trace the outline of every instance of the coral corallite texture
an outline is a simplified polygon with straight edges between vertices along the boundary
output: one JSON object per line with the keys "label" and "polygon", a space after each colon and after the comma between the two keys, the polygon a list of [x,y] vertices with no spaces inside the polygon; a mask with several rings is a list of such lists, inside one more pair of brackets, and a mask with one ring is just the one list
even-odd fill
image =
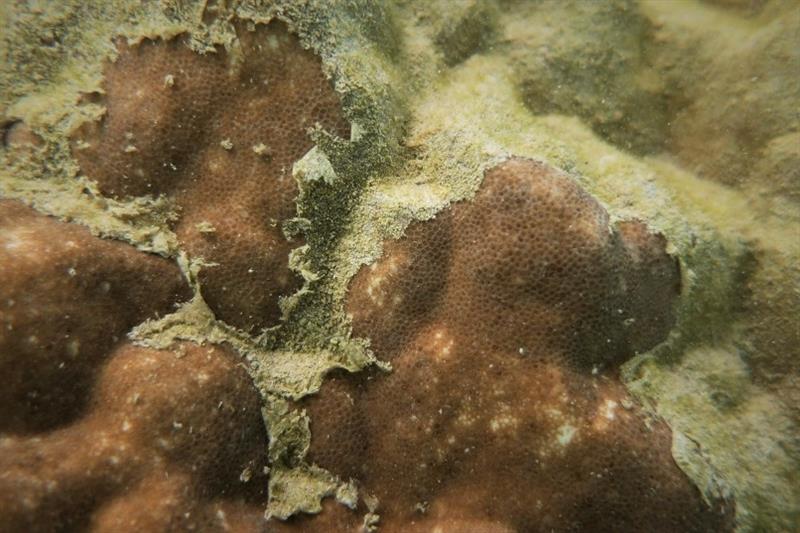
{"label": "coral corallite texture", "polygon": [[176,265],[165,259],[140,253],[129,245],[93,237],[86,228],[56,221],[14,201],[2,200],[0,204],[0,340],[0,373],[3,377],[3,386],[0,390],[0,432],[28,433],[54,428],[72,421],[86,405],[86,393],[107,353],[134,326],[144,320],[171,312],[175,303],[188,299],[191,293]]}
{"label": "coral corallite texture", "polygon": [[88,529],[94,531],[257,530],[263,518],[263,503],[266,498],[265,482],[242,482],[264,469],[265,434],[260,409],[260,398],[234,353],[216,346],[181,345],[174,351],[159,351],[123,344],[111,354],[108,363],[101,368],[83,417],[67,427],[35,438],[7,436],[0,439],[0,531],[63,531]]}
{"label": "coral corallite texture", "polygon": [[531,2],[500,0],[206,0],[0,1],[0,449],[0,532],[256,531],[333,533],[755,532],[800,530],[800,332],[794,319],[800,306],[800,130],[797,37],[800,12],[786,0],[642,0]]}
{"label": "coral corallite texture", "polygon": [[136,251],[128,244],[100,239],[79,226],[56,221],[14,201],[0,200],[0,262],[3,276],[0,345],[3,379],[0,438],[0,531],[64,531],[88,528],[98,531],[156,531],[225,524],[252,524],[244,529],[252,531],[262,515],[265,482],[245,484],[238,477],[245,471],[255,476],[263,470],[266,437],[260,411],[260,399],[237,355],[224,347],[183,344],[168,352],[132,346],[124,337],[132,325],[168,312],[191,294],[177,267],[171,261]]}
{"label": "coral corallite texture", "polygon": [[175,230],[185,251],[215,265],[204,268],[200,275],[203,296],[218,318],[247,331],[275,325],[279,318],[278,296],[291,294],[300,287],[299,279],[288,269],[288,253],[298,243],[289,243],[282,234],[281,223],[295,215],[296,183],[291,174],[292,165],[313,146],[307,130],[319,124],[325,129],[346,137],[349,131],[337,97],[321,69],[320,61],[278,22],[237,31],[240,53],[236,57],[220,48],[202,55],[192,51],[178,38],[167,42],[146,40],[132,46],[119,42],[119,58],[106,69],[103,96],[88,95],[103,102],[107,110],[101,121],[89,123],[73,135],[73,150],[83,172],[97,182],[102,192],[113,196],[169,195],[181,210]]}
{"label": "coral corallite texture", "polygon": [[[168,314],[193,294],[175,262],[140,251],[129,244],[93,236],[87,228],[45,216],[15,200],[1,200],[0,205],[0,367],[3,378],[0,405],[0,531],[255,531],[264,530],[268,480],[265,475],[268,442],[258,393],[239,354],[225,345],[182,343],[163,351],[134,345],[125,338],[135,325]],[[307,130],[317,125],[344,136],[349,132],[338,100],[318,61],[279,23],[238,30],[239,55],[221,49],[202,55],[190,50],[181,37],[166,41],[118,42],[119,57],[105,68],[104,93],[84,95],[85,103],[102,103],[106,111],[99,121],[85,124],[73,133],[70,143],[82,173],[97,183],[102,194],[122,200],[145,195],[165,195],[179,208],[174,230],[184,251],[206,263],[199,275],[202,294],[218,319],[250,332],[276,324],[280,315],[278,296],[294,292],[300,284],[287,265],[291,245],[282,234],[281,223],[295,214],[296,183],[290,168],[312,145]],[[26,140],[5,139],[12,149]]]}
{"label": "coral corallite texture", "polygon": [[666,240],[635,220],[610,226],[606,211],[569,177],[539,162],[516,158],[489,170],[474,201],[456,204],[430,221],[412,223],[403,239],[386,244],[382,259],[360,271],[351,283],[347,305],[356,335],[369,338],[376,353],[391,362],[394,371],[381,375],[337,376],[327,382],[318,395],[307,400],[313,437],[310,458],[333,472],[359,479],[365,492],[378,498],[381,531],[720,531],[730,527],[730,513],[707,507],[697,490],[672,461],[669,429],[660,421],[646,418],[617,379],[616,366],[638,350],[646,350],[664,338],[674,322],[671,306],[680,289],[678,264],[665,251]]}

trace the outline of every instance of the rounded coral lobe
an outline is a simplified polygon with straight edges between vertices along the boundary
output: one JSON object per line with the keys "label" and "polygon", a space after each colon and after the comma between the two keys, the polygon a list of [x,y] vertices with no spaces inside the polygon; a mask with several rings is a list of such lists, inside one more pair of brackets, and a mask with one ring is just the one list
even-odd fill
{"label": "rounded coral lobe", "polygon": [[57,428],[74,420],[84,409],[99,365],[106,359],[108,351],[137,323],[172,312],[175,305],[189,298],[191,293],[177,266],[168,260],[139,252],[129,245],[94,237],[86,228],[57,221],[15,201],[0,199],[0,353],[0,373],[3,377],[3,386],[0,390],[0,432],[27,433]]}
{"label": "rounded coral lobe", "polygon": [[[268,527],[264,518],[268,484],[266,464],[268,444],[259,395],[240,356],[227,346],[180,343],[162,351],[134,345],[125,338],[137,324],[166,315],[191,298],[192,291],[174,261],[141,252],[126,243],[98,238],[83,227],[56,220],[12,200],[0,200],[0,371],[5,381],[0,396],[0,531],[261,531]],[[102,194],[117,199],[155,195],[167,196],[179,212],[173,227],[182,250],[208,263],[199,274],[202,295],[218,318],[249,332],[274,325],[280,317],[279,298],[300,288],[287,263],[292,244],[282,234],[281,223],[295,215],[296,186],[290,167],[313,146],[307,130],[318,125],[341,137],[350,135],[339,101],[318,61],[280,22],[265,25],[237,26],[237,39],[231,47],[200,55],[189,48],[183,38],[117,44],[118,58],[104,67],[103,94],[86,95],[86,101],[104,106],[104,116],[77,129],[69,139],[82,174],[96,182]],[[35,146],[36,138],[21,121],[3,125],[3,146]]]}
{"label": "rounded coral lobe", "polygon": [[190,50],[181,38],[165,41],[144,40],[137,44],[118,43],[119,57],[105,69],[104,94],[99,99],[107,111],[99,121],[86,124],[73,135],[72,149],[83,173],[97,182],[103,194],[114,196],[168,195],[181,210],[175,229],[186,252],[216,265],[206,267],[200,274],[203,295],[219,319],[246,330],[274,325],[281,316],[277,298],[299,289],[299,279],[288,269],[288,254],[293,246],[282,234],[281,222],[295,215],[296,184],[291,174],[292,165],[313,146],[307,131],[318,124],[332,133],[347,137],[350,129],[342,114],[339,99],[321,68],[321,62],[278,22],[248,28],[238,25],[238,38],[230,52],[222,48],[202,55]]}
{"label": "rounded coral lobe", "polygon": [[28,438],[9,436],[0,439],[0,528],[4,531],[72,531],[76,530],[127,531],[225,530],[257,531],[266,497],[262,475],[266,437],[260,413],[260,398],[234,352],[223,347],[183,344],[170,351],[153,350],[123,343],[98,367],[97,378],[88,405],[81,418],[63,429]]}
{"label": "rounded coral lobe", "polygon": [[473,201],[459,203],[432,221],[411,224],[404,239],[387,244],[383,259],[361,271],[351,283],[348,305],[356,335],[369,338],[380,355],[390,358],[404,342],[433,313],[446,317],[449,327],[466,343],[488,343],[494,349],[551,357],[558,356],[584,368],[621,362],[637,351],[647,350],[664,339],[674,323],[673,307],[681,289],[678,261],[667,253],[665,237],[650,232],[643,222],[630,221],[611,226],[606,210],[567,175],[536,161],[515,158],[487,171],[483,185]]}
{"label": "rounded coral lobe", "polygon": [[[619,361],[632,354],[628,331],[635,330],[636,320],[630,303],[637,292],[649,292],[665,281],[669,287],[675,287],[678,274],[675,261],[656,245],[649,245],[646,228],[636,221],[627,224],[640,226],[639,239],[623,240],[618,229],[611,226],[605,209],[568,176],[545,165],[530,160],[513,159],[487,172],[483,187],[472,203],[458,205],[454,210],[454,223],[460,230],[454,234],[452,267],[449,277],[452,287],[452,309],[458,308],[459,335],[495,339],[492,346],[505,350],[541,346],[550,354],[558,354],[584,366]],[[672,308],[677,292],[665,291],[664,298],[653,303],[664,323],[645,344],[646,349],[660,341],[673,324]],[[666,280],[637,268],[642,261],[673,267]],[[635,309],[645,315],[650,315],[650,309]]]}
{"label": "rounded coral lobe", "polygon": [[[568,176],[539,162],[515,158],[489,170],[475,200],[458,203],[431,221],[414,223],[401,240],[386,244],[384,256],[374,265],[364,267],[352,281],[347,303],[355,333],[369,339],[378,356],[392,361],[391,374],[333,378],[306,404],[313,419],[348,420],[333,431],[324,423],[312,423],[311,459],[336,472],[357,477],[380,502],[381,524],[388,531],[471,528],[490,531],[706,531],[729,527],[729,515],[710,508],[672,460],[668,427],[644,416],[617,378],[616,365],[638,349],[648,348],[663,340],[673,323],[672,306],[679,293],[677,262],[665,252],[666,241],[635,220],[614,227],[603,207]],[[648,293],[663,296],[648,308]],[[354,452],[363,458],[355,465],[349,458]]]}
{"label": "rounded coral lobe", "polygon": [[209,530],[227,525],[249,532],[260,527],[266,493],[263,472],[267,440],[260,409],[260,398],[237,354],[222,346],[202,346],[186,343],[165,351],[134,346],[124,338],[134,325],[167,313],[192,294],[177,266],[169,260],[140,252],[128,244],[97,238],[88,229],[47,217],[16,201],[0,200],[0,337],[0,371],[4,380],[0,401],[0,531],[128,531]]}

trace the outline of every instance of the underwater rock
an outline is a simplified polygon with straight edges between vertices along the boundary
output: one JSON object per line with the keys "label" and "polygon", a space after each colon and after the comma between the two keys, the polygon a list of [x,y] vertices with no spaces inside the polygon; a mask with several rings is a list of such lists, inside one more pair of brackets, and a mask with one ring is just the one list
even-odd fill
{"label": "underwater rock", "polygon": [[791,2],[723,0],[574,2],[497,0],[372,2],[367,0],[131,1],[66,1],[0,4],[0,235],[0,529],[42,531],[486,531],[791,531],[800,523],[800,385],[798,308],[798,85],[792,77],[800,15]]}

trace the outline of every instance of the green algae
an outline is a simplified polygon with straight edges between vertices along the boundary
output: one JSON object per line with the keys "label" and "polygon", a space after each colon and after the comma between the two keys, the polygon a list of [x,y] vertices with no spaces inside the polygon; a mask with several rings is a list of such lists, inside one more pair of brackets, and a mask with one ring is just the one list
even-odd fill
{"label": "green algae", "polygon": [[[752,383],[749,366],[735,345],[748,343],[739,304],[752,268],[753,249],[778,251],[787,265],[800,256],[793,225],[782,214],[795,212],[796,185],[786,181],[757,220],[747,215],[754,196],[689,173],[661,152],[669,145],[668,125],[693,78],[717,60],[715,51],[738,36],[749,41],[777,39],[779,1],[749,19],[692,1],[684,7],[734,34],[721,44],[655,2],[576,3],[564,2],[380,2],[337,0],[142,3],[120,0],[90,4],[73,1],[0,7],[0,23],[10,29],[0,41],[0,113],[4,123],[20,121],[41,139],[43,145],[27,152],[1,147],[0,196],[20,199],[41,211],[89,227],[94,233],[176,259],[195,291],[194,298],[171,315],[137,326],[130,335],[137,343],[165,348],[178,339],[227,344],[242,354],[264,399],[271,469],[268,515],[283,519],[297,512],[319,512],[324,496],[355,506],[356,487],[304,460],[311,437],[306,415],[291,403],[318,390],[326,374],[337,367],[353,372],[380,363],[365,339],[352,339],[343,303],[349,281],[361,266],[380,258],[383,241],[400,237],[411,221],[431,219],[453,202],[468,201],[479,188],[485,170],[514,155],[544,161],[569,173],[605,206],[614,220],[640,219],[666,236],[684,275],[676,327],[665,343],[627,363],[623,374],[630,391],[674,429],[674,459],[708,498],[734,497],[741,530],[788,529],[798,518],[798,428],[771,390]],[[284,315],[281,325],[253,337],[218,320],[204,302],[196,274],[205,263],[182,253],[168,223],[177,215],[165,199],[141,198],[122,201],[103,198],[75,165],[66,138],[80,123],[100,117],[99,105],[81,103],[81,95],[101,91],[102,66],[116,54],[112,39],[170,38],[185,33],[197,53],[209,53],[216,45],[235,50],[234,20],[264,23],[280,18],[320,57],[339,94],[353,134],[344,140],[316,128],[311,134],[316,146],[293,167],[300,189],[297,218],[284,223],[287,235],[303,235],[306,244],[292,252],[290,264],[305,282],[301,290],[281,302]],[[759,83],[756,99],[771,123],[790,131],[798,117],[784,107],[798,98],[785,87]],[[791,131],[773,141],[760,129],[767,170],[781,175],[796,162]],[[700,57],[685,67],[688,77],[671,67],[674,53],[702,45]],[[686,29],[686,40],[658,46],[664,25]],[[778,96],[783,103],[772,110],[763,102]],[[730,168],[750,169],[737,155]]]}

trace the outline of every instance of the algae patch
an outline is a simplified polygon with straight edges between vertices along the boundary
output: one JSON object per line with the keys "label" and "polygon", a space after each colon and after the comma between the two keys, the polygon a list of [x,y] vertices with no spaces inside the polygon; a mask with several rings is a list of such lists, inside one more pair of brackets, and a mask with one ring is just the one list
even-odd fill
{"label": "algae patch", "polygon": [[800,520],[800,471],[795,467],[800,458],[800,444],[797,439],[798,428],[771,395],[751,382],[748,370],[735,345],[691,348],[674,367],[663,366],[654,361],[646,361],[636,368],[627,383],[628,387],[668,422],[673,431],[673,453],[677,462],[698,485],[705,496],[710,499],[721,496],[734,498],[737,506],[737,520],[742,529],[754,531],[767,531],[791,530]]}

